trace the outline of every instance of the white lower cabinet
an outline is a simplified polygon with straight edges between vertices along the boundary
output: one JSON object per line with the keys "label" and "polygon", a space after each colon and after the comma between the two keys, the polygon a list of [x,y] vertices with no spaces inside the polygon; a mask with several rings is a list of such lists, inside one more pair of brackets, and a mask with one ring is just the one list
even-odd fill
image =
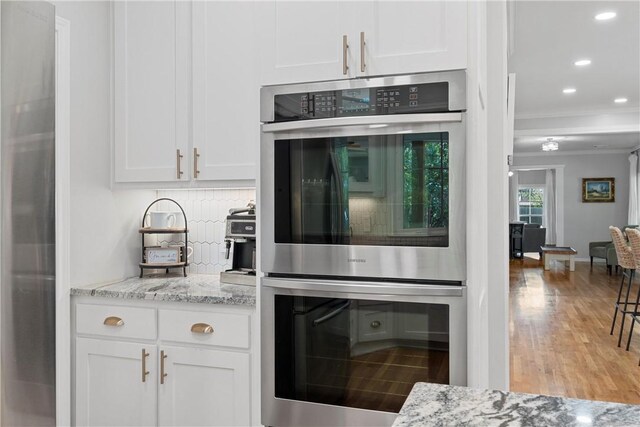
{"label": "white lower cabinet", "polygon": [[258,350],[254,309],[240,306],[233,307],[202,304],[121,301],[114,299],[83,297],[73,297],[75,357],[75,385],[74,390],[75,426],[238,426],[259,425],[256,390],[259,386],[259,363],[257,359]]}
{"label": "white lower cabinet", "polygon": [[159,388],[158,398],[159,408],[159,424],[163,426],[233,426],[250,424],[250,414],[248,410],[250,399],[250,363],[248,354],[225,351],[216,351],[197,348],[175,347],[163,347],[161,357],[165,356],[163,372],[165,376]]}
{"label": "white lower cabinet", "polygon": [[[155,345],[82,338],[78,338],[76,342],[76,426],[147,426],[156,425],[157,416],[156,405],[157,376],[151,374],[157,372],[157,354]],[[143,363],[143,353],[146,359]]]}

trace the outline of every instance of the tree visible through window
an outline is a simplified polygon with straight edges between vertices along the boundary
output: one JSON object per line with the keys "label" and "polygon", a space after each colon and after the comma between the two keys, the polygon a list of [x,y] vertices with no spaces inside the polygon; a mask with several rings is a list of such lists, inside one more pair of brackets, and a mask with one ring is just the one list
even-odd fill
{"label": "tree visible through window", "polygon": [[425,134],[405,135],[403,142],[403,229],[430,228],[447,228],[449,215],[448,196],[449,186],[448,165],[448,132],[443,132]]}
{"label": "tree visible through window", "polygon": [[544,192],[543,188],[537,187],[521,187],[519,190],[518,204],[519,214],[519,220],[525,222],[533,224],[542,224],[543,214],[543,208]]}

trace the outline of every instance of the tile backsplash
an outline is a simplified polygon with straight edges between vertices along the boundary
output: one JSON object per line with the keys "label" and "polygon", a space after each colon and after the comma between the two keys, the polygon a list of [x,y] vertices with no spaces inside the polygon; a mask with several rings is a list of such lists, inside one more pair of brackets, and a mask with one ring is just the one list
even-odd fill
{"label": "tile backsplash", "polygon": [[[195,274],[216,274],[227,269],[231,268],[232,253],[229,258],[225,260],[225,221],[230,208],[245,207],[248,202],[256,199],[256,189],[190,189],[186,190],[157,190],[157,198],[171,198],[181,205],[185,212],[188,222],[189,233],[188,238],[188,246],[193,247],[193,253],[189,259],[188,273]],[[164,211],[180,211],[172,202],[162,201],[155,205],[155,210]],[[161,235],[157,243],[175,244],[182,241],[165,241]],[[180,218],[176,225],[182,225]]]}

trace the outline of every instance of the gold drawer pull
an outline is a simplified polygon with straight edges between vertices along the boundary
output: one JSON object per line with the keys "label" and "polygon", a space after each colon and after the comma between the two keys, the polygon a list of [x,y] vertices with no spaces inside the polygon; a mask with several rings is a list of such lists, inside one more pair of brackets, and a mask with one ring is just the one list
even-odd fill
{"label": "gold drawer pull", "polygon": [[119,317],[115,316],[109,316],[104,320],[103,324],[109,326],[113,326],[117,327],[122,326],[124,325],[124,321]]}
{"label": "gold drawer pull", "polygon": [[197,324],[193,324],[191,328],[191,332],[195,333],[206,334],[213,334],[214,330],[212,326],[205,323],[195,323]]}

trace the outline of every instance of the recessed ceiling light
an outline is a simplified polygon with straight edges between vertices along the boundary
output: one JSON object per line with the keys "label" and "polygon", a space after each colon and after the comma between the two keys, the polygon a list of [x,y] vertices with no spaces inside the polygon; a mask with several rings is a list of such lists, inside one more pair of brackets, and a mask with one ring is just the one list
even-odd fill
{"label": "recessed ceiling light", "polygon": [[571,94],[576,92],[576,89],[574,88],[565,88],[564,90],[563,88],[563,93],[567,94]]}
{"label": "recessed ceiling light", "polygon": [[368,126],[370,127],[368,128],[381,128],[386,127],[389,125],[387,124],[373,124]]}
{"label": "recessed ceiling light", "polygon": [[574,65],[579,66],[586,66],[591,64],[591,60],[587,59],[583,59],[575,62]]}
{"label": "recessed ceiling light", "polygon": [[595,19],[600,21],[604,20],[608,20],[613,19],[616,15],[616,13],[611,11],[607,11],[609,12],[604,12],[600,13],[595,16]]}
{"label": "recessed ceiling light", "polygon": [[625,103],[629,100],[626,98],[617,98],[613,101],[616,103]]}

